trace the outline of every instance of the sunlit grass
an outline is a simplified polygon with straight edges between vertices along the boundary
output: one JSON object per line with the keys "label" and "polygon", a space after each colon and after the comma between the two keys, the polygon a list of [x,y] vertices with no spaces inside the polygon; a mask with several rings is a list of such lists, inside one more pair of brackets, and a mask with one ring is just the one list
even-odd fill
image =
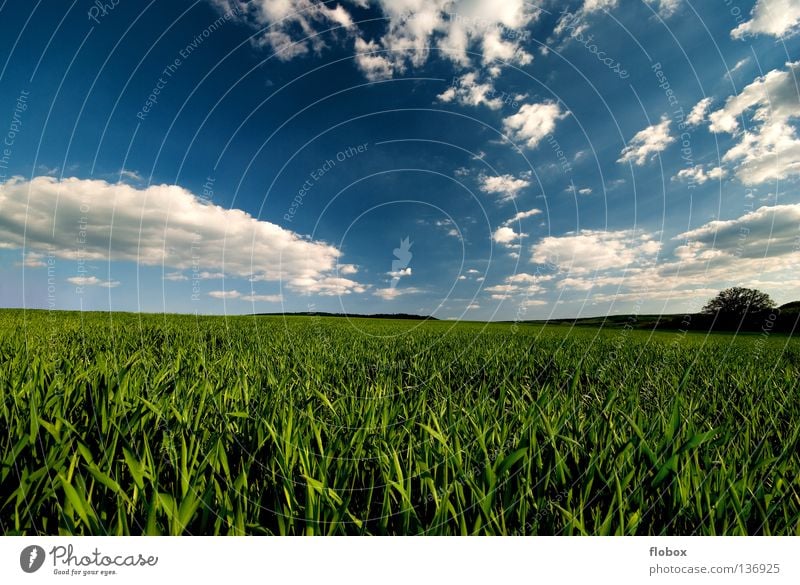
{"label": "sunlit grass", "polygon": [[12,534],[800,534],[800,343],[781,337],[682,334],[548,327],[302,318],[209,318],[0,311],[0,530]]}

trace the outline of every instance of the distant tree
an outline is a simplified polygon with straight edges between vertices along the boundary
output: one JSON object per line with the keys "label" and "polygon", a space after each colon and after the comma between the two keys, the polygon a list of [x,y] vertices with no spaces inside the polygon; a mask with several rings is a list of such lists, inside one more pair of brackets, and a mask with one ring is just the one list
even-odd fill
{"label": "distant tree", "polygon": [[773,308],[776,306],[775,302],[770,298],[768,294],[758,290],[741,287],[734,287],[723,290],[719,293],[703,307],[702,312],[706,314],[718,314],[722,316],[744,316],[749,313],[759,312]]}

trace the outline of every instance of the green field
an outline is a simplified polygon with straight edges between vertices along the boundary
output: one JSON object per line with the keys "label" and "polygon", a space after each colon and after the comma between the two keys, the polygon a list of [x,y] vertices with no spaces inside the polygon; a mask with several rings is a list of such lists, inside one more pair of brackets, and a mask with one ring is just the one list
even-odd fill
{"label": "green field", "polygon": [[0,311],[0,531],[8,534],[800,534],[800,342],[778,334],[741,336],[524,325],[373,320],[309,317],[211,317]]}

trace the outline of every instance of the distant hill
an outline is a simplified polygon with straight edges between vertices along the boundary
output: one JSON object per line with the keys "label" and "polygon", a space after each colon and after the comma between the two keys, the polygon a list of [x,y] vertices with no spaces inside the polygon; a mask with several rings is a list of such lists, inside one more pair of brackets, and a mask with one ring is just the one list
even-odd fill
{"label": "distant hill", "polygon": [[699,313],[687,315],[630,314],[602,316],[582,318],[567,318],[525,321],[524,323],[546,325],[562,325],[613,328],[621,328],[625,327],[648,330],[656,329],[677,330],[710,331],[775,332],[800,332],[800,301],[794,301],[783,305],[776,309],[752,313],[743,318],[727,318]]}
{"label": "distant hill", "polygon": [[295,312],[291,313],[258,313],[257,316],[293,316],[316,317],[358,318],[384,319],[403,320],[416,320],[427,321],[425,320],[437,321],[436,317],[403,313],[391,314],[354,314],[340,313],[318,312]]}

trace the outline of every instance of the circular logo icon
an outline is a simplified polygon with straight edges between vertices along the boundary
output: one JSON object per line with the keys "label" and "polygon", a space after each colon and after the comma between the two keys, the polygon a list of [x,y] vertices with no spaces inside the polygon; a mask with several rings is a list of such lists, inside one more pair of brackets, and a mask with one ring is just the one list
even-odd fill
{"label": "circular logo icon", "polygon": [[43,548],[37,545],[32,545],[24,548],[20,555],[20,565],[22,570],[27,573],[33,573],[41,568],[45,560],[45,552]]}

